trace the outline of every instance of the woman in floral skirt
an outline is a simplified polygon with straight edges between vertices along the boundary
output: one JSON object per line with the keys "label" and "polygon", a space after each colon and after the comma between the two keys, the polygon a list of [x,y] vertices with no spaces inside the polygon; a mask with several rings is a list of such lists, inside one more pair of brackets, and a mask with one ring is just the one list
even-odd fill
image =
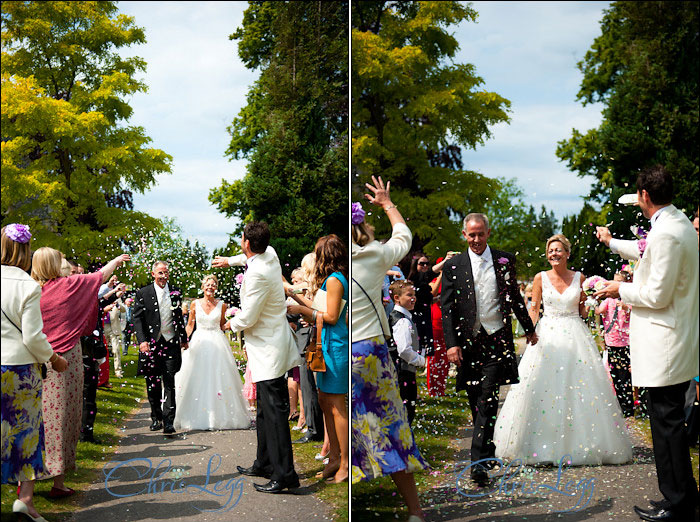
{"label": "woman in floral skirt", "polygon": [[404,405],[399,395],[396,370],[389,358],[384,336],[390,332],[388,322],[381,303],[381,291],[385,273],[406,255],[411,245],[412,235],[400,213],[389,197],[389,181],[385,186],[381,179],[372,177],[373,185],[365,184],[373,194],[364,195],[373,204],[383,208],[392,226],[392,236],[384,245],[374,239],[373,228],[364,222],[364,212],[359,203],[353,203],[352,212],[352,309],[352,483],[371,479],[390,474],[406,503],[410,514],[409,522],[424,520],[413,472],[429,468],[416,447]]}
{"label": "woman in floral skirt", "polygon": [[42,417],[42,392],[41,365],[49,361],[56,372],[64,372],[67,366],[66,360],[53,351],[44,333],[40,307],[41,289],[27,273],[31,265],[30,234],[28,226],[20,224],[11,224],[2,228],[0,241],[2,262],[2,327],[1,350],[2,394],[2,483],[21,483],[17,499],[13,505],[13,512],[22,513],[39,522],[44,521],[33,506],[34,481],[44,470],[44,427]]}

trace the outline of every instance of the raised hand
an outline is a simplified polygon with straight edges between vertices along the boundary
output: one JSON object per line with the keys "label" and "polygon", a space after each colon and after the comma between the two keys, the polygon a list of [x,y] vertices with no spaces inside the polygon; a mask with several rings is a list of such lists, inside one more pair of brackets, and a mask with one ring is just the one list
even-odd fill
{"label": "raised hand", "polygon": [[374,195],[365,194],[365,198],[371,203],[383,207],[390,206],[392,203],[389,195],[390,185],[390,181],[387,181],[386,186],[384,184],[381,177],[372,176],[373,185],[366,183],[365,185]]}
{"label": "raised hand", "polygon": [[596,236],[599,241],[609,247],[610,240],[612,239],[612,235],[607,227],[596,227]]}
{"label": "raised hand", "polygon": [[122,263],[132,260],[131,259],[129,254],[122,254],[118,256],[113,260],[116,262],[116,267],[121,266]]}
{"label": "raised hand", "polygon": [[224,268],[229,266],[228,259],[227,257],[219,256],[215,256],[214,260],[212,262],[212,267],[217,268]]}

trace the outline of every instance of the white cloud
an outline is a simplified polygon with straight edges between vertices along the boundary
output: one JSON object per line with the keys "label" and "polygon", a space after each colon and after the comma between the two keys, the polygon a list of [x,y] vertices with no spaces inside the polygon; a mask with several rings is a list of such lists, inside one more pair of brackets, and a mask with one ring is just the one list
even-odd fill
{"label": "white cloud", "polygon": [[475,65],[477,74],[484,79],[484,87],[511,100],[511,124],[498,124],[492,128],[492,138],[476,150],[463,150],[465,168],[478,171],[490,177],[515,178],[524,192],[526,202],[538,208],[543,204],[559,218],[577,212],[582,207],[582,199],[590,190],[591,180],[578,177],[554,156],[557,142],[570,137],[572,127],[582,131],[599,126],[601,105],[582,106],[575,98],[580,87],[581,75],[576,66],[600,32],[599,22],[609,2],[474,2],[473,6],[479,14],[478,23],[462,23],[454,33],[462,48],[455,59],[457,63],[471,63]]}
{"label": "white cloud", "polygon": [[240,178],[245,174],[245,161],[230,162],[223,156],[230,140],[226,128],[246,103],[246,93],[259,74],[246,68],[237,56],[237,44],[228,38],[242,22],[243,11],[248,7],[246,2],[119,2],[120,12],[135,17],[136,25],[145,28],[147,43],[121,52],[122,56],[141,56],[147,63],[147,71],[141,77],[148,87],[148,92],[135,95],[130,102],[135,113],[128,124],[143,126],[147,135],[153,138],[152,146],[162,149],[173,157],[173,174],[159,176],[155,187],[144,195],[134,195],[135,208],[157,217],[175,217],[187,236],[204,243],[210,251],[226,244],[235,223],[216,210],[207,200],[209,190],[219,185],[223,177],[229,181]]}

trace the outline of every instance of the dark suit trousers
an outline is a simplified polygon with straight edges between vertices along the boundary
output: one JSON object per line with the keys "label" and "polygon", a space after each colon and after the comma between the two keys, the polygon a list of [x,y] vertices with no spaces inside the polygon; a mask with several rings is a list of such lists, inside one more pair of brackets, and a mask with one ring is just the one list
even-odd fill
{"label": "dark suit trousers", "polygon": [[[490,357],[489,354],[496,353],[497,347],[503,344],[500,340],[502,336],[510,333],[504,328],[489,336],[482,328],[469,349],[477,357],[476,364],[481,377],[480,381],[468,383],[466,389],[472,414],[474,428],[473,429],[471,452],[471,461],[475,462],[485,458],[491,458],[495,456],[495,446],[493,439],[499,399],[500,379],[503,364],[500,357]],[[465,352],[462,364],[466,363],[472,355]]]}
{"label": "dark suit trousers", "polygon": [[256,420],[257,444],[257,457],[253,467],[271,474],[271,480],[287,483],[294,481],[298,477],[294,469],[291,436],[288,421],[290,409],[286,374],[278,378],[257,382],[257,416]]}
{"label": "dark suit trousers", "polygon": [[615,392],[624,417],[629,417],[634,415],[634,405],[631,378],[629,350],[629,346],[618,347],[606,345],[608,350],[608,362]]}
{"label": "dark suit trousers", "polygon": [[318,393],[313,372],[308,367],[305,361],[300,366],[300,384],[306,424],[308,431],[306,435],[315,439],[323,439],[323,414],[318,401]]}
{"label": "dark suit trousers", "polygon": [[96,396],[99,372],[99,364],[95,358],[91,355],[83,355],[84,380],[83,393],[82,425],[81,432],[87,436],[93,435],[92,434],[97,411]]}
{"label": "dark suit trousers", "polygon": [[398,380],[400,396],[406,409],[408,417],[409,424],[411,424],[415,417],[417,397],[418,397],[418,391],[416,373],[408,370],[399,370],[398,375]]}
{"label": "dark suit trousers", "polygon": [[648,388],[648,409],[650,420],[654,454],[660,491],[670,503],[671,509],[688,514],[693,514],[698,498],[697,486],[693,475],[689,451],[689,446],[684,423],[684,411],[685,393],[688,387],[688,381],[676,385]]}
{"label": "dark suit trousers", "polygon": [[[175,340],[168,342],[162,336],[155,344],[153,361],[155,366],[156,374],[146,376],[147,394],[151,409],[151,421],[162,421],[166,426],[173,425],[176,411],[175,396],[175,374],[180,368],[181,360],[179,356],[180,344]],[[161,403],[164,388],[165,392],[165,402]]]}

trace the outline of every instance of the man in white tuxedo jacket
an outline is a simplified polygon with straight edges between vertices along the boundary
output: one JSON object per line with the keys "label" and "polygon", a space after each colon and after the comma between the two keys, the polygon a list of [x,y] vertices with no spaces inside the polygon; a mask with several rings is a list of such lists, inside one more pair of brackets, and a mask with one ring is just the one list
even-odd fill
{"label": "man in white tuxedo jacket", "polygon": [[632,283],[610,282],[596,297],[619,297],[631,307],[630,332],[630,354],[633,385],[648,388],[648,405],[659,488],[665,499],[651,502],[653,509],[634,508],[643,520],[693,520],[698,499],[697,487],[692,471],[687,436],[684,427],[684,397],[689,381],[697,375],[699,360],[699,267],[696,234],[688,218],[672,204],[673,186],[671,175],[660,165],[642,170],[637,177],[638,205],[651,224],[642,255],[639,242],[613,239],[605,226],[597,229],[598,239],[626,259],[639,259]]}
{"label": "man in white tuxedo jacket", "polygon": [[286,373],[301,362],[295,338],[286,318],[286,306],[280,262],[273,248],[269,246],[270,232],[266,223],[252,222],[245,226],[241,243],[243,254],[231,257],[216,257],[212,266],[247,266],[240,291],[240,310],[225,326],[237,332],[243,332],[245,345],[253,381],[257,384],[257,457],[251,468],[238,467],[239,472],[246,475],[269,478],[270,482],[264,485],[254,485],[259,492],[277,493],[288,488],[299,488],[299,480],[294,468],[290,433],[287,421],[290,409]]}

